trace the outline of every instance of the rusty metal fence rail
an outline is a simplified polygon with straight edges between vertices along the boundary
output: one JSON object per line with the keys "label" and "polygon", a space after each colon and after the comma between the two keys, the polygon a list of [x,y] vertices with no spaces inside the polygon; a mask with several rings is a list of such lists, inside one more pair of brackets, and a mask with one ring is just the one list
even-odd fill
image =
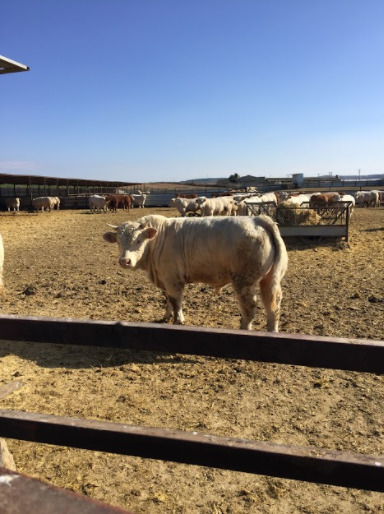
{"label": "rusty metal fence rail", "polygon": [[[134,426],[107,422],[3,410],[0,414],[0,437],[10,438],[143,457],[279,477],[283,478],[384,492],[384,456],[373,456],[340,452],[313,447],[299,447],[191,432]],[[200,355],[224,358],[252,360],[313,367],[358,371],[380,374],[384,372],[384,341],[336,338],[295,334],[252,332],[236,330],[196,328],[153,324],[11,316],[0,316],[0,328],[1,340],[119,348],[158,352]]]}

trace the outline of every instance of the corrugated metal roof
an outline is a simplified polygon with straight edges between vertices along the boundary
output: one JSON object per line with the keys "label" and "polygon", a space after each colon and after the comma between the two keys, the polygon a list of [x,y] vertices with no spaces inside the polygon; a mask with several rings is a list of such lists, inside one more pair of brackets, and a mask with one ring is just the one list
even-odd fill
{"label": "corrugated metal roof", "polygon": [[91,186],[95,185],[99,186],[102,185],[108,187],[116,187],[133,186],[141,184],[137,182],[105,181],[93,179],[62,178],[51,177],[47,176],[17,175],[0,173],[0,184],[23,185],[43,185],[70,186]]}
{"label": "corrugated metal roof", "polygon": [[0,55],[0,74],[11,73],[25,71],[29,71],[30,68],[27,66]]}

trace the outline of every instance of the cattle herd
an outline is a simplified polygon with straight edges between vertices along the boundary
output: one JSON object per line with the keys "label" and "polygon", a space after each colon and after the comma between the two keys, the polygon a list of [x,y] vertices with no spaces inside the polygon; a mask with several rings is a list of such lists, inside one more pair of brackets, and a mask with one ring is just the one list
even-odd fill
{"label": "cattle herd", "polygon": [[321,209],[328,209],[341,204],[347,205],[351,215],[355,205],[363,207],[378,207],[384,200],[384,192],[376,189],[371,191],[358,191],[354,195],[334,192],[322,193],[318,192],[308,193],[291,193],[279,191],[262,194],[256,193],[229,193],[209,198],[205,196],[191,195],[178,195],[170,201],[170,205],[178,210],[182,217],[189,213],[204,216],[223,216],[232,215],[245,216],[251,214],[261,214],[261,205],[272,204],[279,209],[292,210],[307,208],[302,213],[302,224],[317,224],[321,222]]}
{"label": "cattle herd", "polygon": [[138,194],[120,194],[98,195],[97,194],[89,196],[89,207],[92,212],[100,212],[102,211],[107,212],[108,210],[116,212],[118,208],[122,208],[124,210],[130,210],[131,207],[135,206],[140,208],[144,208],[147,196],[147,194],[139,192]]}
{"label": "cattle herd", "polygon": [[[328,208],[340,202],[349,202],[350,214],[355,206],[368,207],[378,207],[384,200],[384,191],[372,190],[370,191],[357,191],[354,195],[334,192],[322,193],[318,192],[306,193],[297,193],[278,191],[261,194],[256,192],[242,193],[212,193],[212,197],[202,196],[195,194],[178,194],[171,200],[169,205],[177,209],[182,217],[189,214],[205,216],[250,215],[249,206],[253,207],[252,212],[257,214],[257,205],[270,203],[281,208],[293,208],[308,207],[317,211],[322,208]],[[144,208],[148,194],[138,191],[138,194],[109,194],[105,195],[93,194],[88,197],[88,205],[91,212],[106,212],[111,211],[115,212],[119,209],[128,210],[133,207]],[[50,211],[54,209],[60,210],[60,197],[42,196],[32,198],[32,209],[36,211]],[[8,211],[19,212],[21,204],[19,197],[4,197],[3,203]]]}
{"label": "cattle herd", "polygon": [[[89,207],[92,212],[99,211],[115,211],[119,208],[127,209],[128,210],[133,206],[144,207],[147,196],[147,194],[141,192],[138,194],[128,194],[90,195],[88,202]],[[32,199],[32,209],[35,211],[46,211],[50,212],[54,209],[60,210],[60,198],[56,196],[40,196]],[[19,212],[21,203],[19,197],[4,197],[4,203],[5,207],[8,211]]]}

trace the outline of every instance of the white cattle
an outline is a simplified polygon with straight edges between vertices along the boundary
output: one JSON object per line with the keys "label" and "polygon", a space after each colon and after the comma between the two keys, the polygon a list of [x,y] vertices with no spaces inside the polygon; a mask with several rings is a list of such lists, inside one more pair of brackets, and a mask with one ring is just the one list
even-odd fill
{"label": "white cattle", "polygon": [[204,201],[200,202],[200,207],[202,216],[222,216],[229,215],[237,213],[236,212],[237,205],[233,197],[229,196],[220,196],[222,197],[210,198],[205,198]]}
{"label": "white cattle", "polygon": [[175,207],[183,217],[185,217],[187,212],[192,212],[196,214],[200,207],[196,201],[196,199],[190,199],[184,198],[176,197],[171,199],[170,203],[170,207]]}
{"label": "white cattle", "polygon": [[341,195],[339,202],[351,202],[350,206],[349,207],[349,211],[350,215],[352,215],[355,205],[355,197],[351,195],[347,194],[343,194],[345,195]]}
{"label": "white cattle", "polygon": [[108,207],[108,203],[107,199],[103,196],[99,195],[91,195],[89,198],[89,207],[92,213],[96,212],[94,211],[100,212],[102,211],[107,212]]}
{"label": "white cattle", "polygon": [[111,226],[115,231],[105,233],[103,237],[108,243],[118,243],[120,254],[119,263],[123,268],[135,270],[140,269],[147,271],[149,280],[162,290],[167,300],[164,321],[168,321],[173,316],[174,324],[183,324],[182,300],[186,283],[203,283],[211,285],[219,292],[222,287],[231,283],[238,300],[241,312],[241,323],[240,328],[250,330],[257,309],[256,294],[256,286],[259,285],[261,296],[267,315],[267,330],[278,331],[278,322],[282,295],[281,288],[281,280],[285,274],[288,262],[287,251],[276,224],[268,216],[248,217],[208,217],[190,218],[186,217],[168,218],[158,215],[152,215],[141,218],[135,222],[126,222],[118,226]]}
{"label": "white cattle", "polygon": [[42,211],[47,210],[50,212],[53,208],[54,206],[54,201],[52,197],[37,197],[32,199],[32,204],[34,208],[38,211],[41,209]]}
{"label": "white cattle", "polygon": [[223,206],[223,214],[229,216],[238,214],[237,213],[237,203],[232,196],[226,196],[219,198],[222,202]]}
{"label": "white cattle", "polygon": [[201,199],[198,203],[200,207],[202,216],[206,216],[223,215],[223,203],[222,203],[220,198],[210,198],[204,197],[206,198],[201,197]]}
{"label": "white cattle", "polygon": [[4,199],[7,209],[9,212],[12,208],[13,210],[14,211],[19,211],[20,207],[20,199],[17,197],[9,197]]}
{"label": "white cattle", "polygon": [[134,205],[138,206],[140,208],[144,208],[147,196],[145,193],[141,193],[143,194],[130,194],[131,199],[133,204]]}
{"label": "white cattle", "polygon": [[249,215],[249,210],[250,210],[248,206],[252,206],[252,213],[255,214],[260,214],[259,208],[258,210],[256,205],[261,203],[261,198],[257,196],[252,196],[254,197],[247,198],[237,203],[237,215],[240,216],[245,216]]}
{"label": "white cattle", "polygon": [[372,191],[378,194],[379,205],[380,207],[380,204],[384,202],[384,191],[378,190],[374,190]]}
{"label": "white cattle", "polygon": [[53,201],[53,208],[56,208],[58,211],[60,208],[60,198],[58,197],[51,197]]}
{"label": "white cattle", "polygon": [[3,279],[3,274],[4,256],[4,249],[3,242],[1,234],[0,235],[0,294],[3,293],[4,288]]}
{"label": "white cattle", "polygon": [[292,195],[288,196],[285,200],[283,200],[286,205],[290,204],[291,205],[296,206],[300,206],[304,203],[308,203],[310,201],[311,195],[303,194],[299,194],[297,195]]}
{"label": "white cattle", "polygon": [[274,192],[271,192],[261,195],[261,200],[263,203],[268,202],[273,202],[276,206],[278,202],[277,199],[277,198]]}
{"label": "white cattle", "polygon": [[358,191],[355,193],[356,205],[360,206],[373,207],[378,207],[380,206],[380,202],[379,195],[377,191]]}
{"label": "white cattle", "polygon": [[247,216],[248,214],[248,208],[247,204],[246,199],[242,199],[244,200],[237,201],[237,215],[240,216]]}
{"label": "white cattle", "polygon": [[196,198],[195,201],[198,205],[200,209],[202,203],[206,201],[205,200],[208,198],[205,196],[200,196]]}

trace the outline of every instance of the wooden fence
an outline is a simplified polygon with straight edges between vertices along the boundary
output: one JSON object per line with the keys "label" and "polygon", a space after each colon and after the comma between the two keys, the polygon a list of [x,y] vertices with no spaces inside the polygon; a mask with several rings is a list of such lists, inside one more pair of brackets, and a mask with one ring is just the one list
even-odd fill
{"label": "wooden fence", "polygon": [[[347,453],[313,447],[300,447],[174,430],[170,430],[15,411],[1,410],[0,415],[0,437],[16,439],[177,462],[332,485],[384,492],[384,457]],[[136,323],[11,316],[0,316],[1,340],[106,347],[238,359],[375,373],[384,373],[384,341],[246,331],[173,326],[147,323]],[[3,487],[2,494],[12,493]]]}

